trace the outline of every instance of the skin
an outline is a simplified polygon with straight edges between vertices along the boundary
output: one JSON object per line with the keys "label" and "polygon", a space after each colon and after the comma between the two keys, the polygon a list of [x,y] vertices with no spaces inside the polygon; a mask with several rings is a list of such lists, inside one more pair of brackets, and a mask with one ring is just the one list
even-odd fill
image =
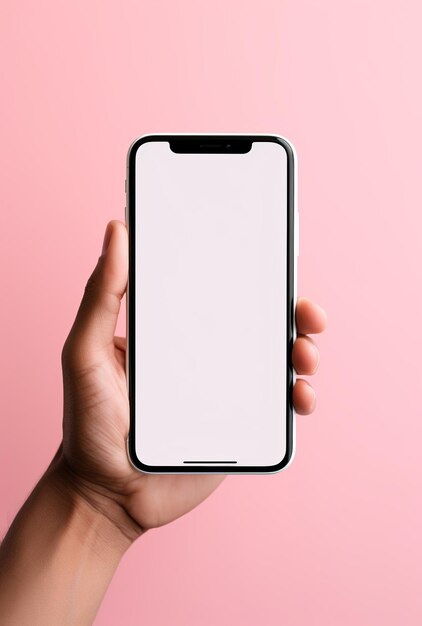
{"label": "skin", "polygon": [[[225,477],[217,475],[159,475],[143,474],[135,470],[128,461],[126,447],[129,424],[129,405],[126,385],[125,360],[126,340],[115,335],[116,324],[127,281],[128,245],[126,225],[113,219],[107,226],[102,253],[87,283],[75,320],[62,350],[63,385],[64,389],[63,441],[49,467],[16,517],[0,548],[0,623],[6,625],[91,624],[118,563],[129,546],[147,530],[164,525],[188,512],[211,494]],[[319,361],[318,348],[308,335],[322,332],[326,324],[326,315],[323,309],[306,298],[298,298],[296,313],[298,336],[293,348],[292,358],[297,374],[310,375],[316,371]],[[310,383],[298,378],[293,391],[293,402],[297,413],[307,415],[315,409],[316,395]]]}

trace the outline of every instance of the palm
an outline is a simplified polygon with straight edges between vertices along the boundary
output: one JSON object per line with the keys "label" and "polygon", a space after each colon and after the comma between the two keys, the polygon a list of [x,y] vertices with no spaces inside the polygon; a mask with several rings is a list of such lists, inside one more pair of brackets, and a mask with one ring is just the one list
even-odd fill
{"label": "palm", "polygon": [[69,465],[76,474],[93,485],[109,489],[118,497],[123,498],[122,504],[133,519],[144,529],[162,525],[182,515],[193,508],[208,496],[225,477],[216,475],[152,475],[140,473],[130,465],[126,452],[126,442],[129,425],[129,405],[126,382],[125,363],[126,339],[115,336],[113,346],[104,354],[98,353],[95,360],[76,372],[64,363],[64,387],[65,391],[64,420],[64,452]]}

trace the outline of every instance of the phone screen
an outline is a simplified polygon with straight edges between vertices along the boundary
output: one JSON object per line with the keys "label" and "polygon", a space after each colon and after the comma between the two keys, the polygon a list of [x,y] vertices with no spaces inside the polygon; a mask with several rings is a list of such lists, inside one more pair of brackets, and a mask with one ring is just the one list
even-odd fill
{"label": "phone screen", "polygon": [[274,141],[254,141],[247,153],[177,153],[172,151],[169,141],[147,141],[140,144],[134,157],[134,279],[130,288],[135,290],[134,325],[134,381],[135,451],[137,459],[152,471],[156,468],[219,467],[264,467],[278,465],[286,455],[287,337],[288,277],[288,155],[284,146]]}

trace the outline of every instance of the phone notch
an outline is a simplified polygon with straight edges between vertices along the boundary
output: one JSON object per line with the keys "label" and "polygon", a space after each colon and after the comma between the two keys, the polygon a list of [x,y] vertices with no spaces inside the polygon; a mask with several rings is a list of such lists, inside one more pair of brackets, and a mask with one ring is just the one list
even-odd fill
{"label": "phone notch", "polygon": [[181,153],[208,154],[212,153],[221,154],[244,154],[250,151],[252,147],[252,140],[241,137],[232,137],[180,136],[170,140],[169,144],[172,151],[176,153]]}

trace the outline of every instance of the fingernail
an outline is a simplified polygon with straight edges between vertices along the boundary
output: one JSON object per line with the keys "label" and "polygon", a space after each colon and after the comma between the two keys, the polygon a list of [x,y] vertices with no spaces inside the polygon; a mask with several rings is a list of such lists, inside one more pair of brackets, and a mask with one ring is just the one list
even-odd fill
{"label": "fingernail", "polygon": [[106,228],[106,229],[103,242],[102,250],[102,254],[103,256],[106,252],[111,238],[111,229],[109,223]]}
{"label": "fingernail", "polygon": [[320,360],[320,354],[318,348],[312,342],[312,346],[316,360],[316,364],[312,373],[313,374],[316,372],[319,366]]}
{"label": "fingernail", "polygon": [[326,310],[322,307],[323,306],[317,305],[319,312],[324,319],[325,317],[325,323],[327,323],[327,314]]}
{"label": "fingernail", "polygon": [[309,400],[310,398],[311,405],[310,412],[312,412],[315,410],[316,406],[316,393],[312,386],[308,384]]}

